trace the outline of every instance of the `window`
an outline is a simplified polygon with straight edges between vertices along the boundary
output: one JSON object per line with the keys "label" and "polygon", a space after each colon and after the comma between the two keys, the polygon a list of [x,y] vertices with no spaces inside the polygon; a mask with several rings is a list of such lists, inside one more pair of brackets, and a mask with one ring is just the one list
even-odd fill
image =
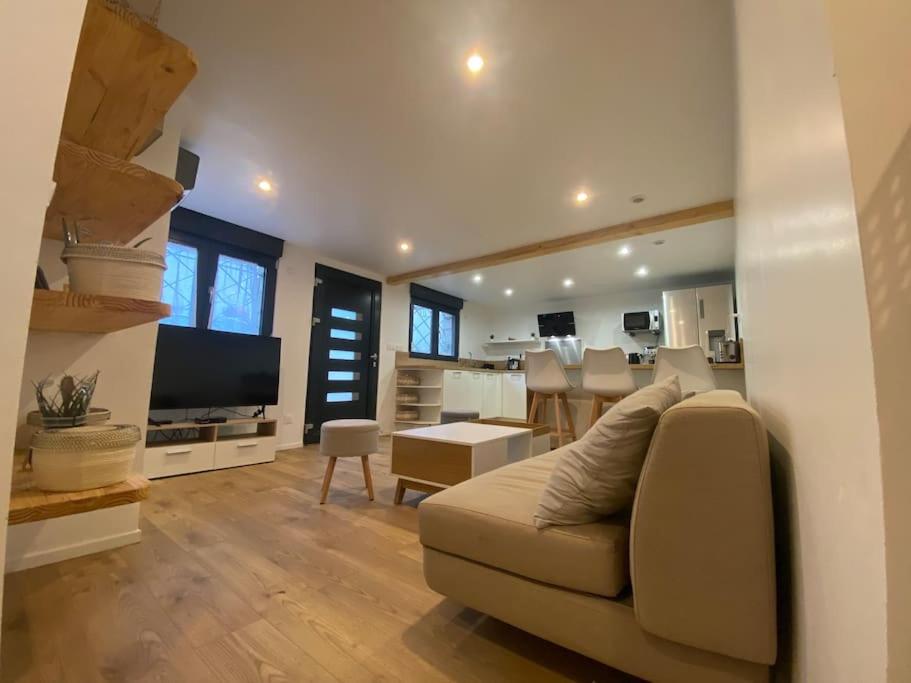
{"label": "window", "polygon": [[411,306],[409,340],[410,355],[416,357],[450,360],[458,359],[459,313],[464,303],[461,299],[417,285],[411,284]]}
{"label": "window", "polygon": [[173,229],[166,252],[167,269],[164,276],[162,299],[172,307],[172,314],[160,322],[166,324],[256,335],[271,335],[273,320],[276,276],[276,258]]}

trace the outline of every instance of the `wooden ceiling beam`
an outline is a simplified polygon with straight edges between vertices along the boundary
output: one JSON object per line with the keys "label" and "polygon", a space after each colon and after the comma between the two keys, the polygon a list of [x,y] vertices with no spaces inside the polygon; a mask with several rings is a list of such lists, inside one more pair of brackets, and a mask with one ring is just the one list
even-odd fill
{"label": "wooden ceiling beam", "polygon": [[387,284],[394,285],[430,277],[475,270],[579,248],[703,223],[715,220],[733,217],[735,213],[733,200],[726,200],[651,217],[632,221],[553,239],[529,244],[488,254],[394,275],[386,277]]}

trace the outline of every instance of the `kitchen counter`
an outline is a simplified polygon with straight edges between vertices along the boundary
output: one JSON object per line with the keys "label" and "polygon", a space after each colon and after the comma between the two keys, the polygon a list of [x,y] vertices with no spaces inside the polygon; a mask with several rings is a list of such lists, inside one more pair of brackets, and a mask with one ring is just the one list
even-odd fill
{"label": "kitchen counter", "polygon": [[[420,359],[410,358],[406,352],[396,352],[396,369],[425,369],[429,368],[445,370],[459,370],[475,372],[487,372],[502,373],[525,372],[524,368],[517,370],[506,370],[504,361],[488,361],[498,366],[493,369],[487,369],[473,366],[469,364],[484,362],[470,359],[462,359],[458,362]],[[731,371],[744,370],[744,363],[716,363],[710,364],[714,370],[723,371]],[[630,369],[635,372],[651,372],[654,368],[654,364],[630,364]],[[565,370],[572,371],[581,370],[581,364],[565,365]]]}

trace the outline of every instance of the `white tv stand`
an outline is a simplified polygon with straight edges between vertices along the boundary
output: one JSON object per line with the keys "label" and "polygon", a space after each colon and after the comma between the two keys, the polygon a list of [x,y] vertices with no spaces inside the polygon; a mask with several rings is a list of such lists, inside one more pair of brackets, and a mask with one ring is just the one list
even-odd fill
{"label": "white tv stand", "polygon": [[148,426],[147,433],[168,433],[173,439],[158,441],[147,441],[144,456],[144,475],[149,478],[156,478],[275,461],[277,420],[270,418],[238,418],[215,424],[198,424],[192,421]]}

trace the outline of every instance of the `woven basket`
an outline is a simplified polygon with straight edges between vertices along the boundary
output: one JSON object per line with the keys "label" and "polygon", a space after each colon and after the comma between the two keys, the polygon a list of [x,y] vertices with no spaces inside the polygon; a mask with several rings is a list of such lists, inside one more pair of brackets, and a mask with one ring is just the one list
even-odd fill
{"label": "woven basket", "polygon": [[419,416],[419,412],[416,410],[401,409],[396,412],[396,420],[405,421],[412,421],[417,420]]}
{"label": "woven basket", "polygon": [[133,425],[93,425],[66,429],[50,429],[36,432],[31,440],[33,479],[36,487],[48,491],[77,491],[102,487],[121,482],[127,479],[131,473],[136,444],[140,439],[141,434],[139,428]]}
{"label": "woven basket", "polygon": [[67,267],[72,292],[124,297],[153,301],[160,299],[164,271],[166,267],[164,258],[155,252],[124,247],[82,244],[65,247],[60,257]]}
{"label": "woven basket", "polygon": [[412,386],[416,386],[420,384],[420,378],[417,374],[409,373],[399,372],[397,382],[400,385]]}
{"label": "woven basket", "polygon": [[417,393],[409,392],[399,392],[396,397],[396,401],[399,403],[415,403],[419,402],[419,397]]}

